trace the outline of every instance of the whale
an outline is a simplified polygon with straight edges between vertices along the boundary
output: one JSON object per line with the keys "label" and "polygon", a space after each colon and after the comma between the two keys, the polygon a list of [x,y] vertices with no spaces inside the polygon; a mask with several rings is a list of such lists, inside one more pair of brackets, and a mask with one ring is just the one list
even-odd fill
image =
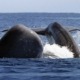
{"label": "whale", "polygon": [[[38,58],[42,57],[43,47],[41,40],[39,37],[39,35],[41,35],[46,36],[48,40],[51,45],[55,43],[61,46],[67,46],[69,50],[73,52],[74,58],[78,58],[80,54],[80,52],[78,46],[71,35],[70,32],[75,30],[77,29],[71,29],[69,30],[60,25],[58,22],[55,22],[50,24],[46,27],[48,28],[37,28],[33,29],[35,28],[31,29],[33,28],[30,29],[27,27],[23,25],[17,25],[10,29],[3,30],[2,32],[6,32],[6,34],[1,38],[0,43],[0,57],[16,57],[23,58],[21,57],[26,58]],[[22,39],[22,41],[19,40]],[[34,42],[34,43],[31,42],[35,41]],[[35,42],[37,41],[37,43]],[[29,42],[26,42],[27,41]],[[36,43],[36,46],[35,44]],[[14,47],[11,47],[12,46]]]}
{"label": "whale", "polygon": [[16,25],[12,27],[10,27],[12,28],[8,30],[1,39],[0,42],[0,58],[40,58],[42,56],[43,48],[42,42],[40,38],[37,33],[25,26],[21,24],[17,24],[19,25]]}
{"label": "whale", "polygon": [[[73,53],[74,58],[78,58],[80,54],[80,52],[78,46],[74,40],[70,33],[72,31],[77,29],[74,29],[68,30],[61,26],[58,22],[54,22],[54,23],[49,24],[47,28],[41,29],[33,29],[37,34],[41,35],[45,35],[47,38],[49,42],[50,45],[51,43],[51,45],[55,43],[61,46],[67,46],[67,47],[70,51],[74,53],[74,55]],[[78,30],[79,30],[79,29],[78,28]],[[64,52],[64,54],[65,54],[65,53]]]}
{"label": "whale", "polygon": [[[69,50],[73,52],[75,54],[73,54],[75,58],[79,57],[80,53],[78,46],[71,35],[70,34],[67,30],[58,23],[56,22],[49,24],[48,28],[46,29],[47,33],[48,36],[52,36],[51,37],[51,41],[53,37],[53,41],[55,41],[55,43],[61,46],[67,46]],[[49,43],[52,44],[54,43],[50,41]],[[64,52],[64,54],[65,54],[65,53]],[[49,37],[49,38],[50,38],[50,37]]]}

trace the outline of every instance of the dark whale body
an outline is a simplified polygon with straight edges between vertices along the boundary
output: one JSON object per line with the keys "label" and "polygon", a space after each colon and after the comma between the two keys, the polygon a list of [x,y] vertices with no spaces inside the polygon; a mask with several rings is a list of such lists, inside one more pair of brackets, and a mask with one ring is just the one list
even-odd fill
{"label": "dark whale body", "polygon": [[[80,53],[78,47],[74,40],[68,31],[62,27],[59,23],[55,22],[56,23],[51,23],[46,30],[47,34],[46,32],[46,35],[53,37],[55,41],[55,43],[60,45],[61,46],[67,46],[74,54],[75,59],[77,56],[78,58]],[[52,44],[52,43],[51,42],[51,44]],[[65,53],[64,52],[64,54],[65,54]]]}
{"label": "dark whale body", "polygon": [[42,56],[42,53],[43,49],[41,41],[37,34],[33,31],[23,25],[18,25],[14,26],[1,38],[0,43],[0,57],[3,58],[1,57],[12,58],[38,58]]}
{"label": "dark whale body", "polygon": [[[43,29],[35,29],[34,31],[38,34],[47,36],[48,39],[50,44],[56,43],[57,44],[61,46],[67,46],[69,50],[73,52],[74,53],[74,57],[77,58],[79,57],[80,53],[79,49],[76,43],[72,37],[69,32],[71,32],[62,27],[59,23],[55,22],[56,23],[51,23],[47,28]],[[64,52],[64,54],[65,54],[65,53]]]}
{"label": "dark whale body", "polygon": [[33,29],[31,30],[26,27],[22,25],[17,25],[12,28],[9,30],[5,30],[2,32],[8,31],[2,38],[0,42],[0,57],[16,58],[38,58],[42,56],[42,53],[43,49],[41,41],[37,34],[42,35],[44,35],[48,37],[50,45],[51,44],[53,44],[55,40],[55,43],[61,46],[66,46],[74,53],[74,57],[77,58],[79,57],[80,53],[80,52],[77,45],[72,37],[68,31],[59,24],[60,23],[54,22],[56,23],[51,23],[47,28],[43,29],[44,28],[40,29],[42,28],[38,29],[40,28]]}

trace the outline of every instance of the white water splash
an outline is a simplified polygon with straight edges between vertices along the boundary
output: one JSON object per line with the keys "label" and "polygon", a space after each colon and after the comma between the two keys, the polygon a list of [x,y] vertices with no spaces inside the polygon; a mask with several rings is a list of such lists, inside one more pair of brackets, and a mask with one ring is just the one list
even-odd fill
{"label": "white water splash", "polygon": [[56,44],[51,45],[49,44],[45,44],[44,46],[43,55],[44,57],[53,58],[73,58],[73,54],[68,48],[64,46],[62,47]]}

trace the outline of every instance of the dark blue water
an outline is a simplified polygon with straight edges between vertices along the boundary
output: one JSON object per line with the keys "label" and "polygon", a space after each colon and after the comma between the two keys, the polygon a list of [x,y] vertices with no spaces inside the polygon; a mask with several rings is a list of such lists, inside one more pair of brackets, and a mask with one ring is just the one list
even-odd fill
{"label": "dark blue water", "polygon": [[0,80],[67,80],[71,79],[69,80],[75,80],[73,79],[78,80],[80,79],[80,59],[0,59]]}
{"label": "dark blue water", "polygon": [[[2,58],[4,59],[0,59],[0,80],[79,80],[80,78],[80,61],[79,57],[78,59],[50,59],[46,58],[44,59],[45,58],[37,59],[8,59]],[[80,27],[80,14],[72,14],[74,13],[68,14],[70,13],[66,14],[67,13],[63,14],[59,13],[60,14],[54,13],[56,14],[48,13],[18,13],[16,14],[0,14],[0,36],[3,36],[4,34],[5,33],[1,32],[2,30],[7,29],[17,24],[22,24],[26,25],[26,26],[31,28],[34,27],[47,27],[50,23],[54,22],[58,22],[65,27],[66,26]]]}

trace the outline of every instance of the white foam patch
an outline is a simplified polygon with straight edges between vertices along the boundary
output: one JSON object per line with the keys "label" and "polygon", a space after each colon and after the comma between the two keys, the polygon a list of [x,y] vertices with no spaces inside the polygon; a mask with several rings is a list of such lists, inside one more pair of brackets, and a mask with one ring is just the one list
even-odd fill
{"label": "white foam patch", "polygon": [[49,44],[45,44],[44,46],[43,55],[44,57],[53,58],[73,58],[73,54],[68,48],[64,46],[62,47],[56,44],[51,45]]}

